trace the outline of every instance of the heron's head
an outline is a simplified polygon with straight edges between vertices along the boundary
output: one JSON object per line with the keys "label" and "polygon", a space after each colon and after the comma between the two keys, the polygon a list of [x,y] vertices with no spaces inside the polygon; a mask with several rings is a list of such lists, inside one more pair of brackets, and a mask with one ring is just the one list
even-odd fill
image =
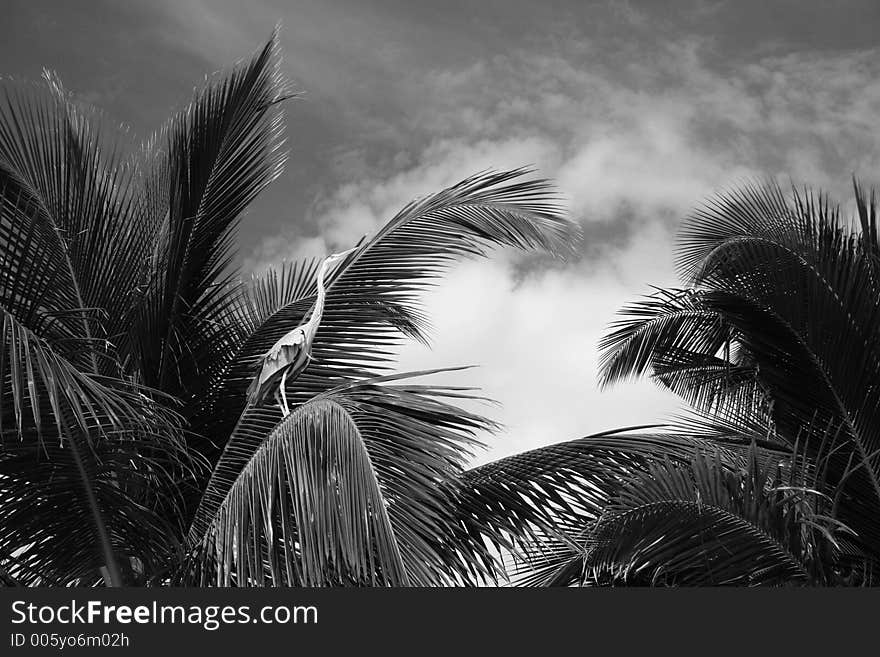
{"label": "heron's head", "polygon": [[351,253],[355,251],[358,247],[354,247],[345,251],[334,253],[328,256],[325,261],[325,266],[330,266],[343,259]]}

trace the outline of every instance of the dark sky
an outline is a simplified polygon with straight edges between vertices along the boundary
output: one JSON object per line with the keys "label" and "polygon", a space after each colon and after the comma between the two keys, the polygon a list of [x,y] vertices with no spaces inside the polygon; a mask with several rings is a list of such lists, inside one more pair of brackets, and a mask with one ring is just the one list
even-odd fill
{"label": "dark sky", "polygon": [[[516,52],[543,53],[566,50],[568,42],[591,41],[602,46],[602,62],[591,62],[625,77],[625,70],[613,71],[615,60],[651,50],[663,43],[692,39],[702,43],[705,64],[722,73],[771,55],[805,51],[835,53],[874,47],[880,16],[880,2],[860,2],[616,2],[449,1],[439,2],[337,0],[256,2],[167,0],[136,2],[7,0],[0,56],[4,75],[35,78],[44,67],[57,71],[70,89],[103,108],[112,117],[144,135],[156,128],[173,108],[181,107],[203,76],[248,55],[264,41],[279,20],[288,73],[306,95],[289,109],[290,142],[294,153],[284,183],[257,206],[259,229],[243,235],[245,251],[262,232],[305,217],[309,203],[338,184],[337,169],[357,154],[365,165],[384,166],[384,158],[409,148],[420,148],[435,135],[408,120],[423,91],[413,82],[428,74],[459,70]],[[591,66],[586,57],[578,65]]]}
{"label": "dark sky", "polygon": [[263,44],[279,20],[286,72],[304,95],[286,107],[290,161],[284,176],[254,204],[241,230],[240,255],[245,271],[346,245],[375,228],[411,197],[432,192],[486,167],[534,165],[556,181],[587,236],[582,260],[562,269],[532,271],[525,279],[508,253],[491,262],[466,264],[427,303],[437,326],[434,352],[414,347],[403,352],[402,367],[482,364],[482,368],[462,375],[505,405],[494,416],[510,428],[496,455],[618,426],[656,420],[678,406],[646,382],[601,393],[596,388],[596,342],[616,309],[652,284],[672,283],[672,238],[678,220],[713,191],[766,175],[824,187],[843,197],[853,172],[870,184],[878,179],[877,115],[880,108],[880,3],[843,1],[701,2],[346,1],[158,0],[135,2],[5,0],[0,45],[0,74],[36,79],[44,67],[57,71],[69,89],[144,137],[185,102],[205,76],[247,56]]}

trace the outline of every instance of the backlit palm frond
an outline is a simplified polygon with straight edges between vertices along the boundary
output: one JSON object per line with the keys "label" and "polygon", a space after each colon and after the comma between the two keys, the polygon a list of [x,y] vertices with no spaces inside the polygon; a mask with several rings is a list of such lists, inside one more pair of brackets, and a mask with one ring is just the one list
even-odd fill
{"label": "backlit palm frond", "polygon": [[[714,198],[685,222],[680,233],[678,264],[689,290],[663,292],[624,311],[633,317],[622,321],[603,341],[605,381],[648,372],[702,410],[711,410],[729,419],[738,414],[766,414],[777,438],[791,447],[803,434],[834,434],[836,447],[823,462],[829,484],[837,486],[836,515],[859,535],[855,542],[875,560],[880,540],[876,509],[880,499],[880,386],[880,344],[876,338],[880,307],[877,283],[875,214],[867,194],[855,184],[860,231],[843,223],[839,211],[825,196],[795,190],[788,196],[775,184],[749,186]],[[705,402],[718,399],[722,402],[713,408]],[[812,440],[811,451],[820,441]]]}
{"label": "backlit palm frond", "polygon": [[[703,420],[696,418],[658,434],[629,432],[602,434],[533,450],[467,471],[460,478],[459,504],[463,518],[484,533],[507,558],[511,584],[522,586],[562,586],[616,583],[645,584],[778,583],[790,577],[792,581],[837,582],[844,571],[867,573],[868,565],[851,530],[833,518],[840,490],[828,477],[827,463],[836,446],[833,435],[825,435],[818,445],[808,444],[815,436],[804,436],[792,447],[755,422],[732,423],[717,415]],[[765,565],[750,571],[748,559],[739,560],[737,549]],[[714,555],[701,565],[697,562],[702,550]],[[712,542],[716,532],[731,543]],[[730,562],[723,561],[726,549],[731,551]]]}
{"label": "backlit palm frond", "polygon": [[566,525],[561,523],[553,531],[537,530],[531,540],[523,542],[516,551],[508,555],[506,567],[510,584],[517,587],[550,587],[584,585],[587,579],[585,564],[586,542],[589,531],[583,527],[590,527],[593,523],[588,521],[579,524],[571,522]]}
{"label": "backlit palm frond", "polygon": [[246,292],[238,298],[236,307],[241,336],[245,339],[250,336],[275,315],[280,309],[312,297],[315,292],[315,279],[321,262],[320,258],[311,258],[291,263],[284,263],[280,268],[270,268],[260,276],[252,277],[250,284],[246,286]]}
{"label": "backlit palm frond", "polygon": [[578,533],[598,519],[626,479],[634,472],[644,470],[650,462],[667,458],[677,462],[688,462],[697,449],[711,449],[715,445],[706,438],[684,434],[649,433],[633,432],[637,427],[605,433],[547,446],[498,460],[465,472],[451,484],[458,490],[457,507],[463,522],[492,542],[500,553],[513,553],[515,557],[546,551],[547,546],[562,540],[561,549],[568,549],[570,542],[567,536]]}
{"label": "backlit palm frond", "polygon": [[167,519],[179,516],[181,503],[176,493],[181,477],[192,476],[192,465],[182,443],[141,431],[108,431],[93,426],[88,434],[71,433],[62,445],[58,439],[38,441],[29,436],[19,442],[5,435],[0,455],[0,549],[18,557],[7,569],[25,585],[53,585],[138,584],[146,574],[162,566],[178,550],[177,541],[181,529]]}
{"label": "backlit palm frond", "polygon": [[[254,376],[254,358],[243,355],[263,355],[267,335],[282,335],[307,317],[315,301],[316,276],[321,260],[316,258],[285,264],[279,269],[272,268],[243,287],[232,308],[236,329],[236,346],[231,350],[233,355],[212,383],[192,421],[193,431],[213,438],[216,444],[222,445],[244,408],[246,396],[244,392]],[[386,369],[380,361],[390,356],[389,348],[398,343],[398,332],[420,340],[426,320],[418,311],[399,307],[390,300],[377,299],[373,301],[364,300],[365,312],[355,312],[353,307],[348,314],[349,330],[338,332],[357,342],[357,349],[350,349],[362,360],[372,360],[377,371]],[[357,376],[368,376],[376,373],[369,369],[323,368],[327,387]],[[261,409],[270,419],[277,417],[273,409]],[[311,369],[320,369],[319,358],[316,353]],[[359,331],[357,324],[365,325]]]}
{"label": "backlit palm frond", "polygon": [[430,585],[470,582],[495,576],[495,562],[479,536],[471,536],[453,511],[452,491],[442,485],[459,473],[478,432],[493,428],[490,422],[445,403],[446,398],[468,397],[466,391],[395,382],[425,372],[379,378],[337,387],[302,404],[272,430],[241,472],[217,470],[205,498],[219,503],[201,507],[188,537],[196,556],[184,578],[220,585]]}
{"label": "backlit palm frond", "polygon": [[878,216],[877,197],[875,189],[865,190],[854,177],[853,185],[859,223],[861,230],[858,236],[858,247],[863,254],[871,271],[871,291],[876,295],[880,290],[880,233],[878,233]]}
{"label": "backlit palm frond", "polygon": [[[426,321],[418,298],[420,293],[442,275],[455,260],[466,256],[483,255],[489,245],[513,246],[524,249],[537,248],[560,253],[570,250],[577,235],[577,227],[565,218],[545,180],[510,181],[524,174],[525,170],[478,174],[444,191],[407,206],[336,268],[328,279],[327,302],[313,352],[316,361],[287,393],[300,402],[346,378],[382,374],[393,360],[393,352],[404,335],[425,340]],[[238,419],[255,360],[285,333],[303,321],[315,300],[314,280],[310,270],[301,270],[300,279],[309,279],[310,291],[306,296],[299,296],[260,318],[259,326],[243,341],[233,363],[224,376],[224,404],[240,398],[237,413],[229,417],[226,432]],[[296,289],[303,293],[305,288],[298,282]]]}
{"label": "backlit palm frond", "polygon": [[804,453],[769,453],[754,446],[739,455],[728,450],[719,452],[709,443],[691,453],[690,460],[666,456],[612,466],[617,476],[598,518],[562,516],[560,523],[526,543],[516,556],[513,581],[520,586],[649,585],[744,585],[834,583],[853,565],[843,557],[841,548],[853,532],[832,517],[833,498],[821,490],[825,486]]}
{"label": "backlit palm frond", "polygon": [[645,472],[637,473],[620,491],[586,541],[585,571],[591,572],[594,583],[624,583],[691,585],[739,585],[831,583],[834,573],[823,570],[832,564],[839,547],[835,536],[849,531],[829,515],[831,499],[812,487],[799,468],[790,468],[785,475],[780,465],[761,464],[754,450],[740,469],[735,469],[718,458],[699,453],[687,467],[669,462],[652,464]]}
{"label": "backlit palm frond", "polygon": [[[151,405],[150,398],[123,380],[82,372],[60,355],[42,339],[24,326],[8,312],[0,308],[0,373],[3,380],[3,401],[9,405],[1,405],[3,422],[8,422],[10,417],[15,418],[12,426],[0,424],[0,430],[8,430],[22,438],[27,430],[32,429],[39,436],[45,427],[50,434],[56,434],[59,427],[70,427],[85,431],[95,423],[114,429],[136,427],[152,430],[157,419],[148,410]],[[65,413],[72,413],[71,417],[65,417]]]}
{"label": "backlit palm frond", "polygon": [[0,90],[0,400],[0,516],[0,552],[17,556],[8,569],[24,583],[121,583],[129,554],[140,554],[140,563],[164,558],[173,540],[155,508],[173,504],[189,460],[180,440],[180,419],[154,402],[156,395],[123,377],[116,345],[151,241],[135,193],[136,169],[124,158],[118,137],[109,141],[97,114],[66,92],[53,74],[46,73],[41,84],[31,85],[4,81]]}

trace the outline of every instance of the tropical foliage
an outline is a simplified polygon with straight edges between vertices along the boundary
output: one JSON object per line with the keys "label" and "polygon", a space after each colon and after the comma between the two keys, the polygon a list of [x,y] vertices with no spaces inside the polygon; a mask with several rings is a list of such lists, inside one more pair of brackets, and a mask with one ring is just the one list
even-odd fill
{"label": "tropical foliage", "polygon": [[428,339],[418,296],[458,258],[484,255],[496,245],[563,254],[577,236],[545,181],[527,179],[523,170],[483,173],[406,206],[353,252],[330,276],[325,311],[307,371],[287,386],[293,412],[285,419],[273,405],[247,406],[245,394],[257,359],[282,335],[304,321],[315,301],[317,261],[298,262],[243,282],[234,262],[235,232],[244,210],[283,169],[283,101],[293,95],[282,76],[276,37],[249,61],[207,83],[184,109],[140,146],[102,128],[101,116],[77,102],[50,73],[40,84],[4,83],[0,105],[0,377],[0,563],[4,581],[21,584],[428,585],[494,582],[501,570],[492,544],[510,545],[516,532],[472,520],[457,479],[481,435],[495,425],[452,404],[471,392],[421,383],[393,373],[394,348],[405,338]]}
{"label": "tropical foliage", "polygon": [[319,260],[296,261],[245,281],[235,263],[236,230],[246,208],[283,171],[283,103],[294,95],[282,75],[276,35],[252,59],[210,80],[167,124],[140,145],[104,128],[100,114],[76,101],[50,73],[38,84],[3,82],[0,114],[0,581],[5,585],[473,585],[506,581],[527,585],[873,584],[880,547],[880,355],[876,331],[880,292],[880,248],[875,200],[855,185],[858,225],[849,225],[826,197],[763,184],[717,197],[683,224],[678,258],[683,284],[630,304],[602,342],[601,381],[605,386],[643,374],[680,395],[694,412],[671,426],[628,428],[557,444],[466,470],[472,452],[497,425],[456,405],[474,390],[430,385],[431,372],[395,373],[395,349],[405,340],[429,340],[428,324],[418,297],[455,262],[503,246],[565,256],[579,239],[547,182],[530,178],[527,170],[485,172],[407,205],[345,258],[327,279],[327,300],[308,368],[285,388],[293,412],[285,418],[273,404],[248,405],[246,393],[259,358],[284,334],[311,316]]}
{"label": "tropical foliage", "polygon": [[[526,582],[549,584],[597,583],[730,584],[874,584],[880,547],[880,404],[880,367],[877,211],[874,197],[855,185],[856,221],[847,222],[826,196],[794,189],[788,196],[775,184],[750,186],[715,198],[682,225],[677,262],[685,285],[679,289],[663,289],[621,310],[622,317],[602,341],[601,382],[606,385],[643,374],[680,395],[699,414],[662,433],[662,439],[638,437],[627,442],[601,472],[588,473],[586,482],[597,501],[589,514],[560,513],[557,531],[532,545],[523,569]],[[581,451],[605,453],[604,440],[584,439],[563,463],[583,476]],[[540,451],[531,458],[539,462],[550,457]]]}

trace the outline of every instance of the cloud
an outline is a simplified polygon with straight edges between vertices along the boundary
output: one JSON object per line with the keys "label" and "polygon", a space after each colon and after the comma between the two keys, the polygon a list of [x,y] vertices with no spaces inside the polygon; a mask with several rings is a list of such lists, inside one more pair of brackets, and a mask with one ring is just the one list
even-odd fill
{"label": "cloud", "polygon": [[876,166],[877,139],[869,127],[877,114],[880,91],[876,53],[773,57],[719,67],[702,41],[683,39],[640,50],[629,46],[608,52],[602,43],[574,39],[556,48],[515,50],[461,67],[415,71],[402,77],[399,102],[407,109],[391,123],[371,115],[380,132],[397,135],[389,147],[339,156],[338,183],[313,204],[311,220],[267,240],[244,263],[257,270],[283,258],[324,253],[377,229],[410,199],[439,190],[478,170],[535,164],[557,183],[587,237],[581,259],[564,268],[539,269],[521,278],[514,256],[467,263],[454,270],[441,288],[426,296],[427,309],[436,327],[433,351],[411,344],[401,353],[401,368],[412,370],[475,363],[480,369],[450,375],[457,384],[474,383],[503,406],[485,410],[509,429],[483,460],[596,431],[661,420],[680,407],[671,395],[643,381],[602,392],[597,389],[597,343],[617,309],[652,284],[673,285],[673,233],[680,219],[712,192],[758,176],[787,175],[836,191],[844,190],[849,172]]}
{"label": "cloud", "polygon": [[411,343],[401,352],[400,369],[408,371],[445,366],[477,364],[477,369],[431,377],[436,381],[456,385],[477,385],[483,394],[501,403],[499,408],[474,404],[467,407],[502,422],[506,427],[499,439],[489,441],[489,451],[478,456],[476,464],[536,447],[618,427],[661,422],[679,407],[673,395],[646,382],[631,383],[600,392],[597,385],[599,339],[622,301],[643,290],[639,277],[645,268],[636,266],[662,247],[666,238],[651,231],[647,231],[617,259],[608,259],[599,271],[576,267],[541,271],[515,283],[510,259],[468,262],[453,271],[440,287],[425,296],[434,327],[434,349]]}
{"label": "cloud", "polygon": [[412,369],[474,363],[481,367],[451,376],[456,384],[475,384],[503,406],[482,409],[509,427],[487,458],[622,425],[659,420],[678,406],[674,399],[644,381],[601,392],[596,388],[596,343],[619,307],[654,284],[674,284],[672,250],[677,222],[711,192],[756,176],[773,175],[818,186],[846,199],[851,172],[871,183],[880,162],[880,137],[873,128],[880,110],[880,60],[870,2],[841,11],[831,3],[808,3],[794,12],[767,11],[767,3],[687,1],[688,10],[669,15],[662,3],[574,2],[389,3],[258,0],[159,0],[154,3],[100,3],[86,14],[61,2],[49,12],[32,8],[13,16],[4,54],[11,72],[26,73],[35,62],[59,69],[84,99],[104,104],[138,129],[154,129],[172,107],[180,107],[201,75],[249,55],[264,42],[280,18],[285,71],[306,94],[286,109],[293,155],[284,177],[262,195],[242,226],[243,269],[257,271],[280,261],[325,254],[375,230],[413,197],[431,193],[481,169],[537,165],[541,175],[554,178],[586,236],[581,257],[563,268],[523,267],[517,255],[506,252],[460,266],[424,300],[436,328],[433,351],[412,344],[401,353],[401,367]]}

